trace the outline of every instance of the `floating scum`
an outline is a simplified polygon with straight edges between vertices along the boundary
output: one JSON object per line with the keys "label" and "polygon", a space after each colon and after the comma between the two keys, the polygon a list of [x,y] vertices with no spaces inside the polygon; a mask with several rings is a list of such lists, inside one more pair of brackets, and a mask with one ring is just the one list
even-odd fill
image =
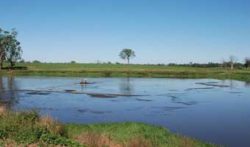
{"label": "floating scum", "polygon": [[90,84],[95,84],[95,82],[88,82],[88,81],[83,79],[79,82],[67,84],[54,86],[50,87],[42,88],[37,90],[29,89],[23,89],[7,90],[4,91],[8,91],[27,92],[27,94],[34,95],[49,95],[51,93],[62,93],[79,94],[83,94],[88,95],[92,97],[99,98],[111,98],[124,97],[141,96],[148,96],[146,95],[136,95],[128,94],[110,93],[104,93],[88,92],[73,90],[74,89],[57,90],[60,87],[71,86],[75,85],[86,86]]}
{"label": "floating scum", "polygon": [[[130,97],[137,96],[135,97],[146,96],[150,96],[148,95],[129,94],[111,93],[103,93],[91,92],[79,91],[72,89],[57,90],[59,89],[57,88],[68,86],[80,85],[81,87],[85,86],[84,87],[91,84],[96,84],[96,82],[90,82],[85,79],[83,79],[79,82],[66,84],[49,87],[41,88],[37,90],[29,89],[22,89],[6,90],[3,91],[14,91],[27,92],[27,94],[34,95],[48,95],[51,93],[60,93],[79,94],[83,94],[96,98],[109,98],[126,97]],[[229,85],[222,85],[217,83],[205,82],[201,82],[199,83],[195,83],[199,85],[209,86],[210,87],[194,88],[185,89],[188,91],[188,90],[201,89],[211,89],[217,87],[223,88],[225,87],[229,87]]]}

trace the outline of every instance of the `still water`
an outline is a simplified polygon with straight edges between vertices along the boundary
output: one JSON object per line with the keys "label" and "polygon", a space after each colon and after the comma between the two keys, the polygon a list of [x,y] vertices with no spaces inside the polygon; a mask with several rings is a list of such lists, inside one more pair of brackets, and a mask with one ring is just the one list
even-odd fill
{"label": "still water", "polygon": [[197,138],[209,142],[229,146],[246,147],[250,146],[250,84],[245,82],[230,80],[202,79],[166,79],[144,78],[86,78],[92,84],[82,85],[79,84],[82,78],[60,77],[0,77],[0,97],[10,108],[17,111],[28,110],[36,110],[42,115],[50,115],[62,122],[69,123],[88,123],[111,122],[121,122],[125,121],[142,122],[166,127],[176,133]]}

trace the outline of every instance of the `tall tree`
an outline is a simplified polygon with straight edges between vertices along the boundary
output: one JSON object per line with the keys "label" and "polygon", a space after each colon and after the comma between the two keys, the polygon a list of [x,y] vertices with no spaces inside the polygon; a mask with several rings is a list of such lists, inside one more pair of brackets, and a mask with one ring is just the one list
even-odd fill
{"label": "tall tree", "polygon": [[232,71],[234,69],[234,65],[237,60],[235,56],[230,56],[229,59],[230,67]]}
{"label": "tall tree", "polygon": [[250,58],[246,58],[245,61],[245,67],[248,68],[250,67]]}
{"label": "tall tree", "polygon": [[0,71],[2,69],[4,60],[5,60],[6,55],[6,51],[7,37],[8,32],[4,31],[0,28]]}
{"label": "tall tree", "polygon": [[15,63],[20,59],[21,59],[22,50],[20,44],[20,43],[17,39],[17,34],[18,34],[16,30],[14,29],[11,30],[11,32],[7,31],[5,31],[0,28],[0,68],[1,70],[3,66],[3,62],[6,60],[10,63],[10,67],[14,67]]}
{"label": "tall tree", "polygon": [[130,64],[130,59],[135,57],[135,52],[131,49],[126,48],[122,50],[119,55],[122,59],[127,60],[127,63]]}
{"label": "tall tree", "polygon": [[11,29],[13,30],[7,34],[5,38],[6,42],[5,47],[5,57],[6,59],[9,63],[11,68],[13,68],[14,67],[16,62],[21,59],[22,50],[20,44],[20,43],[17,39],[17,34],[18,34],[16,30],[15,29]]}

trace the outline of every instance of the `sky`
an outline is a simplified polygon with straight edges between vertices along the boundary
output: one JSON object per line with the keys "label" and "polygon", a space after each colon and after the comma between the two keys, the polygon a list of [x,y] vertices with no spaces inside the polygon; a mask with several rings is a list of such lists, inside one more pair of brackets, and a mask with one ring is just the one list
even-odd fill
{"label": "sky", "polygon": [[23,58],[28,61],[37,60],[45,62],[69,62],[73,60],[78,62],[91,63],[112,61],[110,62],[126,62],[119,58],[119,52],[124,48],[130,48],[135,51],[136,57],[130,62],[134,63],[145,64],[151,63],[155,64],[162,63],[185,63],[194,62],[198,63],[217,62],[221,62],[228,59],[232,55],[237,57],[238,61],[243,61],[245,57],[250,57],[250,0],[0,0],[0,27],[5,30],[16,28],[23,51]]}

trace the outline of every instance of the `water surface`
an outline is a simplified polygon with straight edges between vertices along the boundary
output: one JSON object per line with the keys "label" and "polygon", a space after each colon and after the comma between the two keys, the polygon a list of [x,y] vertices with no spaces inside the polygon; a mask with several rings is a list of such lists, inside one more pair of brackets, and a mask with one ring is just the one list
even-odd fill
{"label": "water surface", "polygon": [[3,101],[12,109],[17,111],[34,109],[43,115],[50,115],[62,122],[71,123],[88,123],[134,121],[141,122],[163,126],[168,128],[172,131],[181,134],[197,138],[205,141],[228,146],[239,146],[244,147],[250,146],[250,87],[248,83],[230,80],[200,79],[177,79],[133,78],[88,78],[87,80],[94,84],[82,85],[78,84],[82,78],[56,77],[0,77],[0,95]]}

